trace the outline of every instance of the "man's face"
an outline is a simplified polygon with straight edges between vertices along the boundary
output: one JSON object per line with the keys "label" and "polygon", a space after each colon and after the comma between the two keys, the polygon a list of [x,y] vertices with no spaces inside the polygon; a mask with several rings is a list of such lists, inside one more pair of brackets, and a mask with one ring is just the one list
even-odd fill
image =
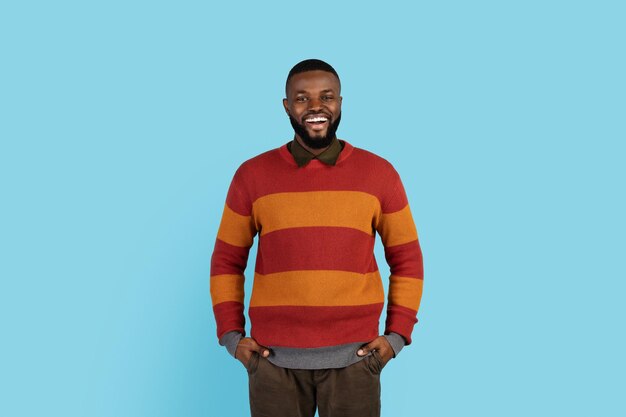
{"label": "man's face", "polygon": [[310,148],[318,149],[327,147],[334,137],[340,121],[341,111],[340,83],[336,76],[329,72],[316,70],[296,74],[289,81],[287,88],[287,98],[283,100],[283,104],[296,134]]}

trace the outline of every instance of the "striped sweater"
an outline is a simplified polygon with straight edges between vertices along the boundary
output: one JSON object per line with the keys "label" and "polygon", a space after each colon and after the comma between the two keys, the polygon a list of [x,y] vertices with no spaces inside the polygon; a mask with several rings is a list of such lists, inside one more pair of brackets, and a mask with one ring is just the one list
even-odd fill
{"label": "striped sweater", "polygon": [[391,270],[385,333],[396,332],[410,343],[422,292],[423,273],[421,251],[405,192],[397,172],[382,158],[344,142],[344,147],[334,167],[314,160],[304,167],[298,168],[286,145],[264,153],[243,163],[236,172],[229,189],[212,258],[210,284],[218,338],[231,331],[245,332],[243,281],[249,250],[258,234],[258,248],[250,306],[251,334],[261,345],[295,348],[319,348],[372,340],[378,336],[379,319],[384,303],[384,290],[373,251],[376,232],[381,236],[386,258]]}

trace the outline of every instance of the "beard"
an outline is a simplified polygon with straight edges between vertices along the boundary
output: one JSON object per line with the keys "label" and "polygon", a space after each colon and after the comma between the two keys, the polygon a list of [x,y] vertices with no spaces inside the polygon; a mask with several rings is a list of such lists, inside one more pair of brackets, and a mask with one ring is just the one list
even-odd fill
{"label": "beard", "polygon": [[289,119],[293,128],[295,133],[301,138],[306,146],[313,149],[320,149],[328,147],[336,136],[336,132],[341,120],[341,112],[335,121],[330,124],[328,128],[325,136],[313,138],[308,133],[305,126],[297,121],[296,119],[289,115]]}

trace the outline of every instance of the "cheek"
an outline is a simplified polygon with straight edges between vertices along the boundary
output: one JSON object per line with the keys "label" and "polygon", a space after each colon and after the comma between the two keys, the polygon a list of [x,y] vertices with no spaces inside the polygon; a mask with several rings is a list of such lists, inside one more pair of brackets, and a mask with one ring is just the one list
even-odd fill
{"label": "cheek", "polygon": [[300,109],[302,108],[295,107],[296,108],[292,108],[290,111],[291,116],[299,120],[304,113],[304,109]]}

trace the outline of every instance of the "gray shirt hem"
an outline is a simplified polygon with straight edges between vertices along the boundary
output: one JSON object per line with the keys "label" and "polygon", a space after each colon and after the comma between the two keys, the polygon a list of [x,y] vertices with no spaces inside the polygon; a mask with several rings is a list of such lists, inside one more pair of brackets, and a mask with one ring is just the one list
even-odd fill
{"label": "gray shirt hem", "polygon": [[[292,369],[321,369],[340,368],[349,366],[361,360],[366,356],[358,356],[356,353],[358,349],[370,341],[363,341],[346,344],[316,348],[295,348],[276,346],[267,346],[271,349],[271,354],[268,360],[275,365],[280,367]],[[230,355],[235,357],[237,346],[240,340],[243,336],[239,332],[233,331],[223,335],[219,342],[221,345],[225,346]],[[384,336],[389,342],[394,352],[394,357],[397,356],[405,344],[403,337],[395,333],[391,333]]]}

